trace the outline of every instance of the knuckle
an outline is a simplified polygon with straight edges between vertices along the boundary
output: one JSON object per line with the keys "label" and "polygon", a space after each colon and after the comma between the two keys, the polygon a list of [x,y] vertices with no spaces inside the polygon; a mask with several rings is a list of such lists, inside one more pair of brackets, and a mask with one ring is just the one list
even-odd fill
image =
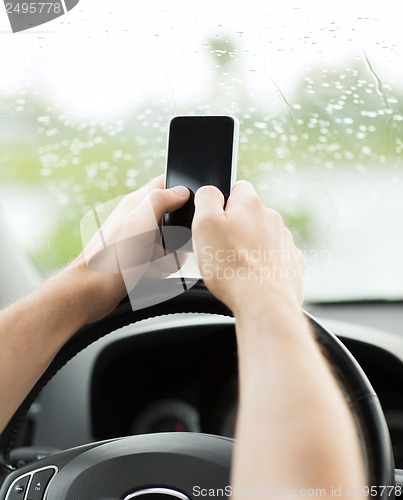
{"label": "knuckle", "polygon": [[285,225],[284,220],[281,214],[277,211],[273,209],[267,209],[269,218],[270,218],[271,223],[278,225],[286,226]]}
{"label": "knuckle", "polygon": [[137,192],[131,192],[123,197],[119,202],[117,207],[121,207],[125,208],[132,205],[136,200],[137,198]]}
{"label": "knuckle", "polygon": [[243,195],[243,203],[248,209],[253,210],[260,210],[263,206],[262,202],[258,196],[256,194],[252,193],[248,193]]}
{"label": "knuckle", "polygon": [[160,201],[164,194],[165,190],[160,188],[153,188],[148,194],[149,198],[152,203]]}
{"label": "knuckle", "polygon": [[197,232],[203,232],[207,230],[212,230],[217,224],[217,217],[213,214],[208,212],[206,213],[196,215],[193,221],[192,229]]}

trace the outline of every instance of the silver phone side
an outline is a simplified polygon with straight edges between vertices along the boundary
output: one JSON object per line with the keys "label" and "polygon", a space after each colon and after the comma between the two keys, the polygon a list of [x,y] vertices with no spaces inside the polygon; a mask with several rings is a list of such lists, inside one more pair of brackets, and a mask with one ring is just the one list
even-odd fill
{"label": "silver phone side", "polygon": [[237,172],[238,155],[239,139],[239,130],[240,128],[239,121],[234,115],[228,115],[233,121],[234,125],[233,138],[232,161],[231,170],[231,178],[230,185],[232,190],[236,182]]}

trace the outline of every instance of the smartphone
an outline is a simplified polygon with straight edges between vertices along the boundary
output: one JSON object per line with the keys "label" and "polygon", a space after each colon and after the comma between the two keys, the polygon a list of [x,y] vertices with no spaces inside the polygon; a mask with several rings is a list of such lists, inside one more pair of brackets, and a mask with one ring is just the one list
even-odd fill
{"label": "smartphone", "polygon": [[191,196],[184,206],[174,212],[166,214],[163,221],[163,235],[165,248],[170,251],[192,252],[191,227],[195,209],[194,195],[199,188],[204,185],[213,185],[220,189],[226,201],[236,180],[239,127],[237,118],[230,116],[177,116],[171,119],[169,127],[165,187],[169,188],[179,185],[183,185],[189,188]]}

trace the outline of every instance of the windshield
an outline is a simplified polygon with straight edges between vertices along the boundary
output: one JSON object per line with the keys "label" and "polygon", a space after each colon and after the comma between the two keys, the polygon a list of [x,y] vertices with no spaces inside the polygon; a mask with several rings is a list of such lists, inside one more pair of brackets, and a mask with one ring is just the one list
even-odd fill
{"label": "windshield", "polygon": [[2,67],[0,74],[0,203],[9,225],[44,276],[66,263],[81,250],[80,220],[93,204],[105,202],[141,186],[145,181],[165,171],[167,123],[174,114],[232,114],[240,120],[238,178],[251,180],[266,204],[280,210],[305,254],[307,266],[305,284],[307,300],[340,300],[382,298],[403,298],[403,66],[402,7],[401,0],[324,2],[320,0],[268,2],[218,2],[154,1],[140,6],[131,0],[106,1],[82,0],[70,12],[44,25],[12,34],[5,9],[0,6],[0,51]]}

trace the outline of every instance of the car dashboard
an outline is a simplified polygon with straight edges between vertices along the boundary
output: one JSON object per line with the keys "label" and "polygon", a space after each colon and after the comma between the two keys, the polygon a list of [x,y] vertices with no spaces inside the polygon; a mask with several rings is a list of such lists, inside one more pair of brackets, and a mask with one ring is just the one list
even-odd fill
{"label": "car dashboard", "polygon": [[[130,435],[158,432],[199,432],[234,437],[238,397],[237,352],[233,319],[214,315],[182,314],[150,319],[118,330],[94,343],[63,367],[43,391],[27,416],[17,441],[17,446],[37,446],[63,449],[94,441]],[[358,361],[378,394],[390,430],[397,468],[403,468],[403,331],[399,329],[403,322],[403,304],[392,303],[379,306],[392,321],[387,330],[371,327],[374,305],[364,304],[350,309],[349,322],[337,319],[343,312],[343,306],[318,305],[308,306],[310,312],[320,317],[320,322],[338,336]],[[362,317],[369,325],[362,325]],[[270,398],[270,392],[262,396]]]}

